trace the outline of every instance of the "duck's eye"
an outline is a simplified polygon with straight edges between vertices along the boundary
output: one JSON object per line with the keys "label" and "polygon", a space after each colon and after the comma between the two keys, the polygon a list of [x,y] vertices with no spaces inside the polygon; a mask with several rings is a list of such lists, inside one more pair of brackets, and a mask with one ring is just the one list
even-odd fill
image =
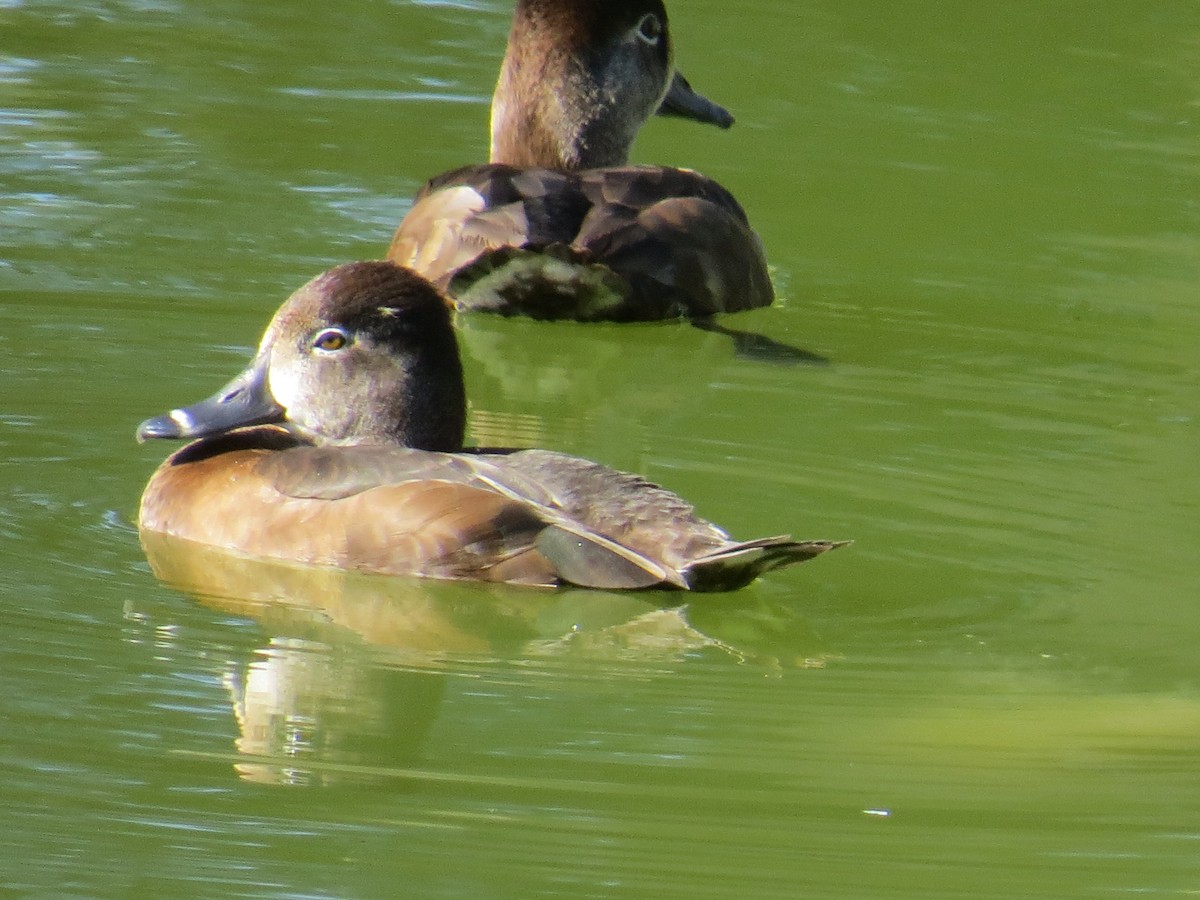
{"label": "duck's eye", "polygon": [[340,328],[329,328],[321,331],[313,338],[312,345],[315,349],[325,352],[335,352],[344,348],[349,342],[348,335]]}
{"label": "duck's eye", "polygon": [[661,37],[663,30],[662,24],[659,18],[653,13],[648,13],[640,19],[637,28],[637,35],[640,40],[650,45],[657,45]]}

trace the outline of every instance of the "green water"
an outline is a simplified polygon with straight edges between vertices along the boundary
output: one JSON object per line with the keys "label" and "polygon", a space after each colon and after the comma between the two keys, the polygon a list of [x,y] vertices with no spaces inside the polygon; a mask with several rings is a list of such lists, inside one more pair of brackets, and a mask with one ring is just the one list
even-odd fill
{"label": "green water", "polygon": [[1193,3],[675,2],[672,18],[680,67],[740,120],[728,134],[678,121],[651,122],[634,150],[637,160],[693,166],[721,180],[742,200],[765,242],[783,302],[730,321],[829,356],[830,366],[787,368],[734,358],[724,337],[687,328],[550,325],[476,318],[462,324],[475,439],[564,449],[647,474],[684,494],[737,535],[855,538],[855,545],[732,594],[663,609],[664,597],[498,591],[189,560],[230,596],[202,600],[158,582],[130,524],[141,487],[168,447],[132,441],[139,420],[208,394],[241,368],[269,315],[291,290],[330,264],[381,255],[411,193],[427,176],[485,154],[486,103],[507,27],[508,6],[489,3],[8,2],[0,2],[0,573],[0,889],[37,896],[492,897],[1171,897],[1200,891],[1200,761],[1198,400],[1200,301],[1200,9]]}

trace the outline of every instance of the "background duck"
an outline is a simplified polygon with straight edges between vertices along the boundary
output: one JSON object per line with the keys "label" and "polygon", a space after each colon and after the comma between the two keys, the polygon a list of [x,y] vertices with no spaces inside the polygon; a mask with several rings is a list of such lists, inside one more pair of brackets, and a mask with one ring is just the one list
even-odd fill
{"label": "background duck", "polygon": [[761,245],[739,203],[719,184],[695,172],[675,168],[627,165],[629,150],[642,124],[657,111],[727,127],[734,121],[727,111],[701,96],[675,71],[666,11],[660,0],[519,0],[492,103],[490,162],[445,173],[426,183],[393,238],[387,257],[424,275],[449,294],[459,309],[528,315],[536,318],[629,321],[685,317],[702,322],[713,314],[770,305],[774,295]]}
{"label": "background duck", "polygon": [[713,591],[739,588],[770,569],[809,559],[839,544],[777,537],[739,542],[697,515],[683,499],[643,479],[576,457],[544,450],[476,451],[462,449],[466,411],[462,372],[448,307],[432,285],[409,270],[384,261],[353,263],[328,271],[294,293],[271,321],[251,367],[210,399],[141,423],[138,438],[199,438],[163,462],[142,494],[139,528],[255,556],[375,572],[541,585],[567,584],[612,589],[663,587]]}

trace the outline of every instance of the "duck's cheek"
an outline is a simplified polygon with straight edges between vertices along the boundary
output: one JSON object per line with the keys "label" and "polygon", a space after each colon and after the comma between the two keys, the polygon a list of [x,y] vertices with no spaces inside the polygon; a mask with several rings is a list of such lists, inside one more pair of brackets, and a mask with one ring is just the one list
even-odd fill
{"label": "duck's cheek", "polygon": [[267,386],[272,397],[286,412],[286,416],[289,421],[295,421],[294,412],[304,408],[304,397],[305,393],[299,367],[292,361],[275,358],[271,362],[268,375]]}
{"label": "duck's cheek", "polygon": [[[283,408],[285,421],[294,432],[316,442],[335,442],[343,438],[347,429],[348,404],[341,390],[331,390],[324,361],[282,359],[276,358],[271,361],[268,380],[268,388],[276,403]],[[340,386],[341,381],[333,381],[335,387]]]}

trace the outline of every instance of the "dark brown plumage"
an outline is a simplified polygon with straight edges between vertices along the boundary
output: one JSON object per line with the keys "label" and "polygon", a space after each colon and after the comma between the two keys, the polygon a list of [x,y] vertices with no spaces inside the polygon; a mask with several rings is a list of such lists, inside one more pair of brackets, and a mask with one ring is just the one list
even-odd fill
{"label": "dark brown plumage", "polygon": [[702,518],[683,499],[643,479],[579,458],[544,450],[487,452],[462,450],[465,405],[460,364],[444,300],[428,282],[390,262],[353,263],[327,272],[296,292],[273,318],[251,367],[210,399],[142,423],[138,438],[198,438],[160,465],[143,494],[139,516],[140,528],[251,555],[374,572],[543,585],[570,584],[613,589],[659,587],[720,591],[741,587],[765,571],[810,558],[838,545],[827,541],[796,542],[782,536],[740,543]]}
{"label": "dark brown plumage", "polygon": [[650,320],[680,317],[697,319],[771,304],[774,296],[761,246],[737,200],[716,182],[688,169],[627,165],[628,152],[641,125],[657,111],[729,127],[732,116],[695,92],[675,69],[665,10],[659,0],[520,0],[493,101],[490,164],[465,167],[430,180],[393,236],[387,258],[416,270],[449,294],[459,309],[581,320]]}

